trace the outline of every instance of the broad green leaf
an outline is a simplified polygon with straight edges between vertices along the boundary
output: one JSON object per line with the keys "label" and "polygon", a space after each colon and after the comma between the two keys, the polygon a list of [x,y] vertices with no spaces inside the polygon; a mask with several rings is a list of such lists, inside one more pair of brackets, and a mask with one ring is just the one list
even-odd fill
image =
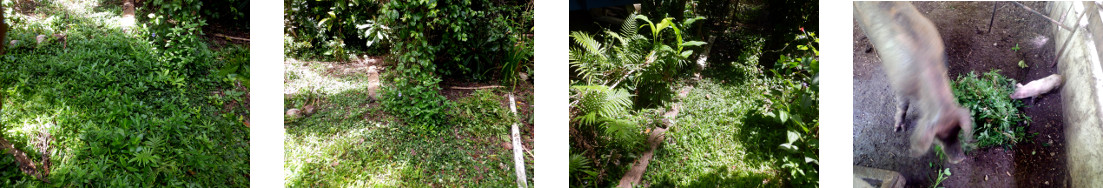
{"label": "broad green leaf", "polygon": [[687,41],[684,43],[682,43],[682,46],[700,46],[706,44],[706,42],[700,41]]}
{"label": "broad green leaf", "polygon": [[778,110],[779,114],[779,118],[782,124],[786,123],[788,120],[790,115],[787,111],[783,110]]}

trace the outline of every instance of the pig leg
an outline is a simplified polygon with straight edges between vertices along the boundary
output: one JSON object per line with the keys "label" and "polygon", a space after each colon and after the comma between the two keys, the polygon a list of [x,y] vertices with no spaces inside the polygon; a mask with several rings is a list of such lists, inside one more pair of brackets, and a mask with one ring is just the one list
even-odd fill
{"label": "pig leg", "polygon": [[898,95],[896,98],[897,102],[896,115],[894,116],[895,120],[894,125],[894,131],[899,131],[903,129],[904,121],[906,117],[906,113],[909,105],[909,99]]}

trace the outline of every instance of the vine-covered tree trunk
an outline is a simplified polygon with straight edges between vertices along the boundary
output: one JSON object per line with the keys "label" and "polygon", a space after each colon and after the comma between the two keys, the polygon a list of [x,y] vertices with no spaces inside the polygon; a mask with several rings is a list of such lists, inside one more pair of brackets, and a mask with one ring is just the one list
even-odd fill
{"label": "vine-covered tree trunk", "polygon": [[[4,14],[0,14],[0,54],[5,54],[6,52],[6,46],[8,45],[6,38],[6,34],[9,28],[9,25],[4,21],[5,19],[3,15]],[[0,10],[4,10],[4,6],[0,6]]]}

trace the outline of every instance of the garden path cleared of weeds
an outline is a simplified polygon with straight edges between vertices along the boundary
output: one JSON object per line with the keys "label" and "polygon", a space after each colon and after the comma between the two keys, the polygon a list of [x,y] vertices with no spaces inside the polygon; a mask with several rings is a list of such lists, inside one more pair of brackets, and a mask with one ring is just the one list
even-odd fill
{"label": "garden path cleared of weeds", "polygon": [[684,87],[688,93],[682,100],[682,108],[675,120],[678,126],[672,126],[666,133],[664,144],[659,147],[644,176],[642,184],[656,187],[677,186],[697,187],[715,185],[761,185],[773,187],[781,186],[780,174],[773,160],[769,155],[777,151],[772,151],[777,146],[770,143],[782,143],[784,133],[782,129],[756,126],[747,119],[752,109],[761,106],[758,101],[767,100],[760,95],[766,90],[763,83],[751,81],[740,82],[718,78],[704,77],[692,87]]}
{"label": "garden path cleared of weeds", "polygon": [[[119,23],[122,6],[91,1],[38,2],[24,1],[17,4],[12,14],[7,39],[17,41],[0,60],[0,85],[3,108],[0,114],[3,136],[34,159],[49,156],[48,182],[38,181],[18,171],[10,155],[0,156],[0,185],[15,187],[67,187],[87,185],[110,187],[204,187],[217,186],[240,187],[249,185],[249,152],[248,103],[248,84],[240,80],[230,80],[213,73],[231,62],[248,64],[248,46],[231,45],[216,51],[208,48],[201,43],[196,44],[194,61],[187,62],[184,69],[165,70],[168,65],[179,63],[163,56],[166,48],[158,48],[157,42],[149,39],[152,31],[132,28],[128,31]],[[35,147],[38,133],[48,133],[55,139],[49,143],[52,149],[43,151]],[[35,36],[54,36],[61,33],[65,38],[49,38],[38,44]]]}
{"label": "garden path cleared of weeds", "polygon": [[[504,87],[491,89],[448,89],[454,86],[485,86],[494,84],[464,82],[447,79],[441,83],[442,94],[456,105],[447,112],[450,124],[437,133],[417,134],[402,130],[403,118],[386,114],[378,102],[369,100],[367,88],[369,76],[365,75],[369,66],[377,66],[386,78],[390,67],[379,56],[348,62],[316,62],[288,59],[285,63],[285,107],[300,108],[308,104],[314,104],[314,113],[286,121],[285,160],[286,186],[357,186],[380,185],[386,186],[479,187],[497,187],[516,186],[509,135],[510,125],[516,121],[509,111],[508,100],[509,89]],[[532,182],[533,164],[532,82],[526,82],[518,85],[515,93],[522,130],[528,181]],[[382,79],[383,87],[387,87],[386,79]]]}
{"label": "garden path cleared of weeds", "polygon": [[[709,54],[708,66],[702,70],[696,67],[692,73],[681,76],[670,86],[677,89],[672,94],[676,96],[658,111],[662,117],[672,118],[676,125],[668,127],[648,166],[639,184],[652,187],[706,187],[720,185],[763,187],[781,187],[788,184],[777,162],[780,151],[777,145],[785,142],[785,127],[768,127],[758,115],[756,109],[766,105],[768,89],[776,84],[772,78],[765,78],[761,68],[753,62],[733,63],[743,53],[762,53],[753,49],[761,49],[763,43],[744,43],[730,34],[716,39]],[[697,67],[696,61],[692,66]]]}
{"label": "garden path cleared of weeds", "polygon": [[[1048,21],[1009,2],[998,2],[994,23],[989,34],[988,24],[992,14],[993,2],[915,2],[914,5],[936,25],[945,44],[949,65],[949,76],[954,79],[972,72],[982,73],[994,69],[1001,69],[1000,74],[1024,83],[1057,73],[1054,43],[1050,31],[1053,26]],[[1022,111],[1034,120],[1027,127],[1027,134],[1038,134],[1009,148],[1005,147],[982,148],[967,154],[967,159],[959,164],[944,164],[953,173],[942,185],[948,187],[1062,187],[1067,185],[1067,176],[1061,108],[1062,99],[1055,91],[1038,97],[1034,102],[1027,101]],[[854,165],[898,171],[907,179],[909,187],[930,187],[936,174],[932,165],[941,163],[933,152],[918,158],[909,157],[907,151],[907,131],[894,132],[892,127],[895,104],[892,91],[882,70],[876,53],[860,29],[855,25],[854,30],[854,150]],[[1037,10],[1045,7],[1045,2],[1024,2],[1023,4]],[[1017,63],[1022,59],[1030,67],[1020,68]],[[914,118],[908,118],[907,125],[914,126]],[[1011,49],[1017,45],[1022,49],[1016,51]]]}

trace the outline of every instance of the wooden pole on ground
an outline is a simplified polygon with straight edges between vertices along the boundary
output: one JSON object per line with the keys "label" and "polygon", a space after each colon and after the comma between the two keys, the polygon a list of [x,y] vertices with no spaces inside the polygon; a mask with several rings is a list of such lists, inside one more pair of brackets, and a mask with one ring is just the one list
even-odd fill
{"label": "wooden pole on ground", "polygon": [[[520,136],[518,127],[517,123],[513,123],[512,126],[511,136],[512,140],[514,159],[517,179],[517,187],[523,188],[527,188],[527,180],[526,169],[524,166],[523,146],[520,143]],[[516,103],[513,95],[509,94],[510,108],[512,112],[516,117],[517,112],[516,107]]]}

